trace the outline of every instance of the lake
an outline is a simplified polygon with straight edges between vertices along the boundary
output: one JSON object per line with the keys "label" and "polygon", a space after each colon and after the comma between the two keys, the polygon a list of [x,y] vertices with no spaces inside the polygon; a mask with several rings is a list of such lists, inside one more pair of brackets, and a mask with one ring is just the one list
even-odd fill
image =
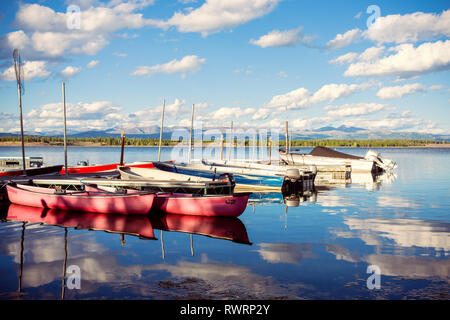
{"label": "lake", "polygon": [[[14,210],[11,220],[0,222],[0,299],[297,299],[450,299],[450,191],[450,148],[394,148],[375,150],[398,163],[395,175],[379,177],[379,182],[363,177],[351,184],[319,188],[313,198],[306,198],[296,207],[286,207],[280,194],[254,194],[245,212],[237,219],[222,220],[175,217],[164,219],[139,218],[125,220],[90,220],[80,215],[71,217],[43,216],[36,210]],[[113,147],[70,147],[69,152],[69,166],[87,158],[91,163],[110,163],[119,161],[121,149]],[[42,156],[47,164],[62,164],[64,157],[62,147],[26,147],[27,156]],[[125,150],[125,162],[157,159],[157,148],[131,147]],[[20,156],[20,147],[0,147],[0,156]],[[337,148],[336,150],[362,156],[368,149]],[[161,160],[168,160],[173,154],[173,148],[163,148]],[[311,148],[302,148],[302,152],[309,152]],[[28,217],[26,224],[20,217]]]}

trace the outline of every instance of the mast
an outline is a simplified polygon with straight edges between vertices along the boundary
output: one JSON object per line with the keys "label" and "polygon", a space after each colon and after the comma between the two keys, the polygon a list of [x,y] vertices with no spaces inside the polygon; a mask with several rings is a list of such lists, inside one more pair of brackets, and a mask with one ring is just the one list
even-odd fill
{"label": "mast", "polygon": [[162,115],[161,119],[160,136],[159,140],[158,155],[158,161],[160,161],[161,146],[162,142],[163,129],[164,123],[165,104],[165,98],[163,102]]}

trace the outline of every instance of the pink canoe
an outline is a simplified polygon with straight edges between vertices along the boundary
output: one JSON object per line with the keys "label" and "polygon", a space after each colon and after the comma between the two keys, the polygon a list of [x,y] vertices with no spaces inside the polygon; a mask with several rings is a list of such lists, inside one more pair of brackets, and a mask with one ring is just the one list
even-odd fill
{"label": "pink canoe", "polygon": [[237,217],[241,215],[246,208],[250,193],[238,193],[231,195],[201,195],[185,194],[163,193],[161,194],[157,194],[154,201],[154,208],[165,212],[171,214],[196,215],[203,216],[216,216]]}
{"label": "pink canoe", "polygon": [[146,215],[152,207],[155,196],[153,193],[117,194],[102,192],[72,192],[60,193],[53,189],[24,185],[13,186],[7,184],[6,189],[9,201],[15,204],[28,206],[62,210],[102,213]]}
{"label": "pink canoe", "polygon": [[133,235],[147,239],[155,239],[154,232],[150,219],[146,216],[140,215],[116,215],[97,213],[89,213],[55,210],[49,210],[42,208],[38,208],[11,204],[8,209],[6,220],[27,222],[34,223],[40,223],[50,225],[55,225],[63,227],[71,227],[79,229],[86,229],[98,231],[105,231],[111,233],[117,233]]}

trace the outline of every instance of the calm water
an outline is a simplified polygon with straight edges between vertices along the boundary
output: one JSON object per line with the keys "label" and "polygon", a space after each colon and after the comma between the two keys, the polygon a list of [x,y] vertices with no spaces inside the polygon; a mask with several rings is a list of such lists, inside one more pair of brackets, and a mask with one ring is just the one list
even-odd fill
{"label": "calm water", "polygon": [[[396,177],[382,177],[380,182],[374,183],[364,177],[359,177],[359,182],[350,185],[319,189],[315,202],[305,201],[298,206],[286,208],[278,194],[254,195],[250,205],[239,219],[188,219],[174,216],[169,219],[113,218],[43,214],[38,209],[9,208],[10,220],[0,222],[0,298],[47,299],[193,299],[380,299],[450,299],[450,221],[449,180],[450,149],[379,149],[381,154],[398,162]],[[118,148],[79,148],[69,148],[69,165],[88,158],[92,164],[116,162],[120,156]],[[63,163],[62,148],[29,147],[26,154],[35,156],[42,155],[48,164]],[[80,267],[81,289],[63,289],[64,269],[71,266]],[[125,161],[156,159],[156,148],[126,148]],[[380,271],[380,289],[368,290],[367,284],[369,265],[376,265]],[[2,147],[0,155],[20,155],[19,147]],[[362,156],[365,149],[337,149]],[[161,159],[170,158],[171,148],[165,148]],[[139,233],[146,238],[127,234],[123,236],[115,232]],[[44,225],[39,222],[61,225]]]}

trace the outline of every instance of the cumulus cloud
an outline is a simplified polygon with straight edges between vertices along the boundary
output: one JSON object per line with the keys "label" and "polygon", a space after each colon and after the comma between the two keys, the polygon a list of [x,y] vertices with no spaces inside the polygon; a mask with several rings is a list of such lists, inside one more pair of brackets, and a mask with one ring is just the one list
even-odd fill
{"label": "cumulus cloud", "polygon": [[74,76],[80,72],[81,71],[81,67],[79,67],[67,66],[67,67],[63,69],[60,73],[61,76],[65,78],[69,78]]}
{"label": "cumulus cloud", "polygon": [[440,71],[447,70],[450,68],[450,40],[440,41],[432,43],[424,43],[415,48],[412,44],[403,44],[390,49],[393,54],[371,61],[359,61],[351,64],[345,72],[344,76],[393,76],[408,77]]}
{"label": "cumulus cloud", "polygon": [[274,30],[256,40],[252,39],[251,38],[250,43],[258,46],[263,48],[270,47],[285,47],[294,46],[301,43],[308,45],[312,39],[312,37],[303,35],[301,34],[302,26],[295,29],[285,30],[284,31]]}
{"label": "cumulus cloud", "polygon": [[361,84],[328,84],[323,86],[312,95],[306,88],[299,88],[291,91],[285,94],[277,95],[272,98],[269,103],[265,104],[264,107],[278,108],[282,107],[288,109],[304,109],[314,104],[326,101],[330,102],[343,97],[347,97],[358,91],[364,90],[372,85],[372,84],[366,82]]}
{"label": "cumulus cloud", "polygon": [[382,99],[387,99],[400,98],[406,95],[407,95],[419,92],[423,92],[427,89],[424,85],[417,83],[413,83],[415,84],[409,84],[401,86],[397,86],[385,87],[381,88],[378,92],[376,96]]}
{"label": "cumulus cloud", "polygon": [[99,61],[97,60],[93,60],[89,62],[86,66],[86,67],[90,69],[91,68],[92,68],[98,65],[99,63]]}
{"label": "cumulus cloud", "polygon": [[206,59],[197,57],[195,54],[190,56],[185,56],[180,60],[174,59],[164,64],[160,64],[152,66],[140,66],[136,68],[136,70],[131,73],[131,75],[138,76],[145,76],[150,77],[155,74],[162,73],[169,74],[180,73],[184,74],[188,72],[193,73],[199,71],[201,67],[206,61]]}
{"label": "cumulus cloud", "polygon": [[364,32],[357,28],[348,31],[343,34],[337,34],[335,38],[327,43],[327,47],[332,50],[339,49],[348,45],[361,39],[367,39],[376,42],[379,46],[385,43],[394,43],[398,44],[411,42],[413,43],[421,41],[431,41],[441,37],[450,37],[450,10],[444,10],[441,14],[417,12],[403,15],[398,14],[392,15],[382,16],[376,19],[374,23]]}
{"label": "cumulus cloud", "polygon": [[359,40],[361,38],[362,34],[361,30],[357,28],[345,32],[344,34],[337,34],[335,38],[331,40],[327,43],[327,48],[331,50],[336,50],[344,47],[347,46],[352,43]]}
{"label": "cumulus cloud", "polygon": [[268,14],[275,8],[280,0],[249,0],[245,1],[239,0],[230,0],[226,1],[216,0],[206,0],[200,7],[186,12],[176,12],[171,18],[166,21],[160,21],[158,25],[163,28],[176,27],[179,32],[199,32],[203,36],[220,31],[224,29],[232,28]]}
{"label": "cumulus cloud", "polygon": [[382,110],[393,109],[388,105],[384,104],[372,103],[351,103],[349,104],[345,104],[339,107],[335,106],[329,106],[325,107],[325,110],[328,110],[327,116],[334,117],[341,117],[358,116],[371,114]]}
{"label": "cumulus cloud", "polygon": [[400,14],[384,16],[379,17],[376,20],[365,33],[364,37],[380,44],[387,43],[396,43],[398,44],[408,42],[429,41],[439,37],[445,36],[446,37],[450,36],[450,10],[446,10],[440,14],[416,12],[411,14],[400,15]]}
{"label": "cumulus cloud", "polygon": [[[51,72],[47,68],[47,63],[44,61],[26,61],[23,65],[24,80],[26,81],[35,78],[41,78],[49,76]],[[12,66],[4,70],[2,74],[0,71],[0,78],[5,81],[16,81],[14,66]]]}
{"label": "cumulus cloud", "polygon": [[73,21],[73,13],[67,12],[57,12],[50,8],[39,4],[21,4],[14,20],[14,26],[21,30],[8,33],[3,38],[0,47],[3,57],[14,48],[20,48],[26,56],[33,60],[55,59],[71,54],[94,55],[108,44],[113,32],[123,29],[137,29],[147,26],[154,26],[158,23],[150,19],[143,19],[142,14],[133,12],[151,4],[154,1],[134,1],[119,3],[113,1],[107,4],[99,3],[91,3],[80,12],[79,28],[68,28],[68,22]]}

